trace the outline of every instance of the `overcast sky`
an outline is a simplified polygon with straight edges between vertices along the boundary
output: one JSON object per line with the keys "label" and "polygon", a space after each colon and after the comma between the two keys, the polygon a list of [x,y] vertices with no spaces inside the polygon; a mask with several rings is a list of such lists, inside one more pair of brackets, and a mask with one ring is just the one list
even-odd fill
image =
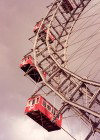
{"label": "overcast sky", "polygon": [[[27,100],[33,92],[34,88],[34,87],[33,83],[23,76],[24,74],[19,68],[19,64],[24,54],[25,54],[32,48],[32,44],[28,40],[28,39],[32,34],[33,27],[36,21],[40,20],[44,16],[47,11],[46,6],[53,0],[0,0],[0,62],[1,60],[0,69],[0,140],[54,140],[73,140],[66,133],[61,130],[62,131],[53,132],[49,133],[32,120],[28,117],[24,115],[24,108]],[[70,127],[70,121],[69,123],[67,119],[67,124],[66,129],[70,131],[78,140],[83,140],[83,135],[87,133],[87,129],[84,129],[84,127],[80,127],[79,131],[81,132],[76,133],[75,128],[74,130],[76,124],[77,126],[77,121],[74,120],[73,128]],[[94,138],[90,139],[94,140]]]}

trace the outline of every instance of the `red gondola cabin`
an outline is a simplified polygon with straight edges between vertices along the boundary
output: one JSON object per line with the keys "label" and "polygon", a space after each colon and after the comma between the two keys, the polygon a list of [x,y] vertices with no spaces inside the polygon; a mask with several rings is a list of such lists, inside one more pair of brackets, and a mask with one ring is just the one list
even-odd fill
{"label": "red gondola cabin", "polygon": [[[25,72],[27,72],[28,75],[37,83],[41,81],[42,81],[42,79],[34,64],[34,60],[32,56],[30,55],[26,55],[28,56],[25,56],[22,60],[20,64],[20,68]],[[46,77],[46,73],[45,72],[43,73],[44,77]]]}
{"label": "red gondola cabin", "polygon": [[55,108],[47,101],[42,96],[38,95],[37,95],[33,97],[28,99],[27,104],[25,110],[25,114],[29,116],[29,117],[35,121],[43,127],[48,131],[51,132],[49,131],[53,131],[61,129],[62,119],[62,115],[60,114],[54,121],[54,122],[52,121],[55,116],[56,113],[57,115],[57,111],[58,112],[56,108]]}
{"label": "red gondola cabin", "polygon": [[71,12],[75,7],[76,9],[76,6],[74,2],[72,1],[74,0],[63,0],[61,5],[64,11],[67,13]]}
{"label": "red gondola cabin", "polygon": [[[45,42],[46,38],[47,30],[46,26],[43,24],[41,28],[43,30],[39,33],[39,37],[41,37],[42,42]],[[40,22],[37,22],[33,29],[33,32],[36,34],[38,32],[39,28],[41,25],[42,21],[38,21]],[[55,38],[50,31],[49,36],[49,42],[50,44],[54,42],[53,41],[55,40]]]}

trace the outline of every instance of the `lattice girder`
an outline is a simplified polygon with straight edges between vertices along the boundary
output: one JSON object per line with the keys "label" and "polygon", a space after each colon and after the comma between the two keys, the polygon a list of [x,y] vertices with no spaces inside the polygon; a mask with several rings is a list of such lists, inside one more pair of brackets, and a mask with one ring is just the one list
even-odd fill
{"label": "lattice girder", "polygon": [[[48,90],[47,95],[53,92],[59,96],[65,104],[65,106],[61,112],[64,113],[66,109],[67,106],[77,114],[78,114],[83,121],[88,124],[88,123],[93,126],[94,132],[95,132],[100,130],[100,128],[98,128],[99,124],[100,114],[100,110],[97,109],[100,107],[99,95],[100,91],[100,83],[81,78],[68,70],[64,67],[65,65],[65,55],[68,43],[69,36],[76,22],[84,9],[88,4],[91,0],[80,0],[75,9],[67,14],[65,12],[62,8],[61,5],[62,1],[60,0],[56,0],[50,7],[50,9],[48,13],[45,18],[44,18],[36,36],[35,39],[33,51],[33,55],[35,62],[36,67],[40,74],[43,80],[43,84],[40,89],[39,88],[35,94],[40,90],[44,88],[44,85]],[[38,35],[42,32],[42,28],[41,28],[43,24],[46,25],[47,31],[47,33],[44,42],[42,39],[43,36]],[[49,42],[49,37],[50,31],[55,38],[55,39],[51,45]],[[46,78],[43,77],[43,72],[46,72]],[[91,136],[93,131],[92,131],[86,139],[86,140]],[[91,91],[94,87],[95,89],[95,93]],[[34,38],[30,38],[32,42],[32,40]],[[84,104],[83,102],[83,98],[85,102]]]}

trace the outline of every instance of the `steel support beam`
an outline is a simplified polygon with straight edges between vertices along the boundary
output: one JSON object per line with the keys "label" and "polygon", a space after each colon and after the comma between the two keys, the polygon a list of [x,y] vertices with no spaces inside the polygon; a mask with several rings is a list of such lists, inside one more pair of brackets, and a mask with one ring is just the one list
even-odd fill
{"label": "steel support beam", "polygon": [[[50,83],[48,83],[44,80],[44,81],[46,85],[56,93],[63,101],[75,107],[85,111],[90,114],[91,114],[96,117],[100,118],[100,113],[93,111],[88,108],[76,103],[71,101],[67,99],[63,96],[63,93],[58,93],[58,91],[57,91],[52,87],[48,84]],[[44,79],[44,77],[42,76],[42,72],[41,74],[42,78]]]}

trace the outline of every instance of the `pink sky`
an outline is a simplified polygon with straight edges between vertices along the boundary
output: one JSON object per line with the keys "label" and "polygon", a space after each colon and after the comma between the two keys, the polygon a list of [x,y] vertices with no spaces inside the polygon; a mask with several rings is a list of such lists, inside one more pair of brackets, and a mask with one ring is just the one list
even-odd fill
{"label": "pink sky", "polygon": [[[33,92],[34,88],[34,87],[33,83],[23,76],[25,74],[19,69],[19,65],[20,61],[25,53],[26,53],[32,48],[32,44],[28,40],[28,39],[32,34],[32,30],[35,23],[37,21],[44,17],[47,10],[46,7],[51,2],[54,0],[0,0],[0,59],[2,62],[0,66],[0,92],[1,90],[0,97],[0,108],[1,106],[0,113],[0,140],[40,140],[38,139],[45,140],[73,140],[66,133],[61,130],[56,132],[49,133],[32,120],[26,116],[24,114],[24,108],[26,103],[27,97],[28,99]],[[68,126],[64,125],[70,132],[76,136],[78,140],[83,140],[83,134],[87,133],[87,129],[85,130],[84,131],[85,126],[79,128],[84,130],[79,133],[76,133],[75,129],[70,127],[70,123],[68,122],[67,121]],[[93,139],[90,140],[94,140],[94,137]]]}

